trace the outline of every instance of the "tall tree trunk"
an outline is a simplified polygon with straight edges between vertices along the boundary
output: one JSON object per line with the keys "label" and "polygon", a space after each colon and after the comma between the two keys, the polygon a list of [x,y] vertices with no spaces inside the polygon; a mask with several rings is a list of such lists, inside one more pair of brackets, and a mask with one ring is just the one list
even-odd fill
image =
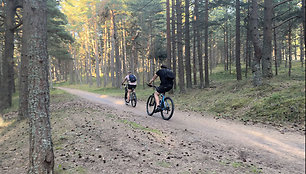
{"label": "tall tree trunk", "polygon": [[108,65],[107,67],[108,64],[107,63],[108,47],[108,32],[106,23],[106,19],[104,25],[104,65],[103,70],[104,84],[103,82],[105,88],[107,86],[107,82],[109,74],[108,75],[107,69]]}
{"label": "tall tree trunk", "polygon": [[273,9],[273,5],[272,0],[264,0],[264,20],[263,39],[263,46],[262,63],[263,77],[266,78],[270,78],[273,76],[272,69],[272,23]]}
{"label": "tall tree trunk", "polygon": [[177,20],[177,40],[178,58],[178,62],[179,80],[179,85],[180,91],[181,93],[185,93],[185,89],[184,74],[183,54],[182,43],[182,19],[181,4],[181,0],[176,0],[176,4]]}
{"label": "tall tree trunk", "polygon": [[29,101],[28,105],[30,132],[30,141],[29,160],[30,158],[28,173],[32,174],[45,173],[54,173],[54,160],[53,145],[51,135],[50,113],[49,110],[50,101],[48,77],[48,72],[49,68],[47,48],[47,6],[46,1],[24,0],[24,4],[23,23],[24,23],[23,34],[25,37],[23,43],[25,55],[29,61],[28,69],[29,71],[28,81],[29,93]]}
{"label": "tall tree trunk", "polygon": [[228,55],[229,59],[229,72],[231,75],[232,70],[231,72],[232,68],[232,51],[233,53],[232,49],[233,51],[232,46],[232,38],[231,25],[229,25],[228,34],[229,32],[229,42],[228,40],[229,44],[229,52],[228,50],[229,57]]}
{"label": "tall tree trunk", "polygon": [[277,52],[278,54],[277,45],[278,47],[277,43],[277,39],[276,28],[272,29],[274,30],[274,54],[275,60],[274,58],[275,68],[275,73],[276,77],[278,74],[278,70],[277,57],[278,55]]}
{"label": "tall tree trunk", "polygon": [[99,64],[100,66],[99,51],[99,45],[98,38],[99,40],[97,25],[97,20],[94,20],[94,49],[95,57],[96,61],[95,59],[96,67],[95,66],[96,70],[96,79],[97,87],[100,87],[101,85],[100,72],[100,68]]}
{"label": "tall tree trunk", "polygon": [[303,30],[301,27],[300,34],[300,57],[301,65],[303,68],[304,64],[304,54],[303,39]]}
{"label": "tall tree trunk", "polygon": [[302,12],[303,16],[302,14],[303,18],[303,22],[304,36],[304,49],[305,47],[304,52],[304,56],[306,56],[306,27],[305,29],[306,25],[306,7],[305,0],[302,0]]}
{"label": "tall tree trunk", "polygon": [[13,68],[14,42],[14,32],[15,30],[13,29],[15,22],[15,18],[14,18],[16,10],[15,9],[15,0],[8,0],[10,1],[6,1],[6,5],[4,9],[5,13],[4,24],[4,30],[5,28],[4,37],[5,42],[4,49],[4,54],[2,63],[2,67],[3,73],[1,86],[0,95],[1,100],[0,101],[0,111],[4,109],[12,106],[12,90],[14,78],[13,73],[14,69]]}
{"label": "tall tree trunk", "polygon": [[246,44],[246,55],[245,53],[246,58],[245,58],[246,60],[246,62],[245,69],[246,67],[245,76],[246,79],[248,75],[248,71],[250,56],[249,58],[251,50],[250,45],[250,13],[249,4],[249,0],[248,0],[247,7],[248,5],[247,10],[247,19],[246,24],[247,22],[246,27],[247,25],[246,31],[247,29],[246,33],[247,31]]}
{"label": "tall tree trunk", "polygon": [[196,62],[197,56],[196,51],[197,45],[196,47],[197,41],[196,43],[197,36],[196,21],[196,16],[194,12],[193,17],[193,77],[194,85],[197,85],[197,67],[196,69],[197,60]]}
{"label": "tall tree trunk", "polygon": [[192,80],[191,75],[192,77],[191,70],[190,51],[190,30],[189,13],[189,0],[185,0],[185,62],[186,74],[186,78],[187,88],[192,88]]}
{"label": "tall tree trunk", "polygon": [[112,21],[113,25],[114,33],[115,49],[116,68],[116,87],[119,88],[120,88],[121,84],[122,77],[121,66],[121,61],[119,55],[119,40],[117,32],[117,27],[115,19],[115,15],[113,11],[112,15],[113,13],[113,23]]}
{"label": "tall tree trunk", "polygon": [[204,59],[205,73],[205,87],[208,88],[210,86],[209,81],[209,69],[208,62],[209,64],[208,59],[208,38],[209,40],[208,35],[209,37],[208,32],[208,24],[209,26],[208,21],[208,0],[206,0],[205,3],[205,55]]}
{"label": "tall tree trunk", "polygon": [[199,88],[203,88],[204,86],[204,80],[203,67],[202,50],[201,38],[200,36],[201,34],[199,28],[200,24],[199,11],[198,9],[199,5],[199,0],[195,0],[195,8],[196,22],[195,27],[196,25],[197,33],[197,42],[198,58],[199,66],[200,80],[200,84]]}
{"label": "tall tree trunk", "polygon": [[255,54],[253,57],[252,65],[253,83],[254,86],[258,86],[262,85],[262,76],[260,66],[260,62],[262,55],[260,46],[259,41],[258,21],[259,17],[258,16],[258,5],[257,0],[252,0],[252,8],[250,16],[250,24],[252,40],[254,47]]}
{"label": "tall tree trunk", "polygon": [[111,64],[110,71],[111,71],[111,75],[112,87],[115,87],[116,86],[115,83],[114,75],[114,73],[115,75],[114,70],[115,72],[114,67],[115,62],[114,64],[115,49],[115,45],[114,32],[114,15],[112,10],[110,10],[111,22],[111,57],[110,55],[111,62],[110,60]]}
{"label": "tall tree trunk", "polygon": [[289,64],[289,68],[288,73],[289,77],[291,77],[292,61],[292,46],[291,42],[292,42],[291,36],[292,34],[292,30],[291,21],[289,22],[288,37],[288,48]]}
{"label": "tall tree trunk", "polygon": [[176,45],[177,45],[175,28],[176,24],[175,15],[176,13],[175,8],[176,10],[175,5],[175,0],[172,0],[172,55],[173,60],[172,62],[173,64],[172,68],[175,78],[173,82],[174,83],[174,87],[172,88],[176,89],[176,67],[177,69],[176,60]]}
{"label": "tall tree trunk", "polygon": [[122,53],[123,57],[123,61],[122,59],[123,63],[123,74],[127,74],[127,70],[126,61],[127,57],[126,48],[126,32],[123,26],[122,35],[122,43],[123,55]]}
{"label": "tall tree trunk", "polygon": [[170,26],[170,5],[169,0],[166,0],[166,13],[167,29],[166,33],[167,35],[167,61],[168,59],[167,65],[168,63],[168,68],[172,69],[171,68],[171,41]]}
{"label": "tall tree trunk", "polygon": [[236,70],[237,80],[242,80],[241,70],[240,55],[240,46],[241,48],[240,41],[240,0],[236,0],[236,56],[235,54],[236,60]]}

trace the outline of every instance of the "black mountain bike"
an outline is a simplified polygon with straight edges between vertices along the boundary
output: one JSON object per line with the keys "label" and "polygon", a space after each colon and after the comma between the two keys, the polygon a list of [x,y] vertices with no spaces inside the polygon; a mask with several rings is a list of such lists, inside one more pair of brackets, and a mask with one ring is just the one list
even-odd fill
{"label": "black mountain bike", "polygon": [[[130,98],[131,104],[133,107],[136,107],[137,101],[136,93],[134,88],[132,88],[132,90],[130,94]],[[124,99],[126,103],[128,90],[128,85],[124,84],[125,88],[125,96]]]}
{"label": "black mountain bike", "polygon": [[[154,97],[154,93],[148,97],[146,105],[146,110],[148,115],[151,116],[155,113],[160,112],[161,112],[161,115],[164,120],[169,120],[173,115],[174,109],[174,105],[173,100],[169,97],[165,97],[165,93],[160,94],[161,96],[160,104],[161,110],[162,111],[156,111],[156,106],[157,108],[156,102]],[[156,86],[151,85],[147,84],[147,85],[156,89]]]}

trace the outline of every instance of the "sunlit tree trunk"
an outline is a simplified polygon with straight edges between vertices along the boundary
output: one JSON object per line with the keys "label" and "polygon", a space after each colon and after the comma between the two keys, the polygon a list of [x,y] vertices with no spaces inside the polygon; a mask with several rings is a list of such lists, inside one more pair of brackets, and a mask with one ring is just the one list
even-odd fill
{"label": "sunlit tree trunk", "polygon": [[99,44],[98,39],[99,39],[97,26],[98,24],[97,25],[97,20],[98,19],[94,20],[94,47],[95,60],[96,66],[95,65],[96,71],[96,79],[97,87],[100,87],[101,85],[100,72],[100,68],[99,64],[100,66],[99,51]]}
{"label": "sunlit tree trunk", "polygon": [[104,31],[104,64],[103,71],[104,83],[104,87],[106,87],[107,86],[108,78],[109,75],[107,71],[107,64],[108,66],[107,62],[108,48],[108,32],[106,22],[105,20]]}
{"label": "sunlit tree trunk", "polygon": [[116,23],[115,16],[114,12],[112,12],[113,16],[112,21],[113,19],[112,25],[113,23],[113,29],[114,34],[113,34],[115,45],[114,44],[115,48],[115,52],[116,66],[116,82],[115,86],[118,88],[120,88],[122,78],[121,65],[121,61],[119,55],[120,57],[119,52],[119,40],[117,31],[117,27]]}
{"label": "sunlit tree trunk", "polygon": [[28,172],[29,174],[54,173],[54,160],[53,145],[51,135],[50,113],[49,109],[50,101],[48,77],[49,68],[47,48],[47,10],[46,1],[24,0],[23,27],[23,35],[28,36],[24,38],[23,44],[25,56],[27,56],[29,63],[28,67],[29,73],[28,79],[29,95],[28,105],[30,133],[29,167]]}
{"label": "sunlit tree trunk", "polygon": [[300,32],[300,57],[301,65],[303,68],[304,64],[304,54],[303,39],[303,30],[301,27]]}
{"label": "sunlit tree trunk", "polygon": [[114,63],[115,49],[115,45],[114,30],[114,15],[112,10],[110,10],[111,22],[111,54],[110,58],[111,66],[110,65],[111,77],[112,87],[115,87],[115,83],[116,83],[114,78],[114,74],[116,74],[113,72],[115,71],[114,68],[115,61]]}

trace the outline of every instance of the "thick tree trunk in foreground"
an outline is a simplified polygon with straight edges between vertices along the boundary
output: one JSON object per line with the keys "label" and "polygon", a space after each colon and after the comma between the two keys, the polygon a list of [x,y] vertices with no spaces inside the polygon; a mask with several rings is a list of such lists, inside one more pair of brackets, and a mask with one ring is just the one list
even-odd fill
{"label": "thick tree trunk in foreground", "polygon": [[270,78],[273,76],[272,71],[272,21],[273,9],[273,5],[272,0],[264,0],[264,20],[263,39],[263,46],[262,59],[262,63],[263,77],[266,78]]}
{"label": "thick tree trunk in foreground", "polygon": [[1,90],[0,91],[0,111],[11,106],[12,104],[12,93],[14,77],[13,76],[13,66],[14,44],[14,32],[15,30],[13,29],[15,22],[14,15],[15,17],[15,2],[14,0],[10,0],[6,2],[6,5],[4,9],[5,11],[4,28],[5,26],[4,38],[5,42],[4,43],[4,51],[2,65],[2,73],[3,71],[2,81],[0,85]]}
{"label": "thick tree trunk in foreground", "polygon": [[251,36],[254,48],[255,54],[253,57],[252,65],[253,83],[254,86],[258,86],[262,85],[262,78],[260,66],[260,62],[262,55],[260,46],[259,41],[258,21],[258,5],[257,0],[252,0],[252,8],[250,16],[250,20]]}
{"label": "thick tree trunk in foreground", "polygon": [[54,167],[54,159],[53,146],[51,136],[50,114],[49,109],[50,97],[49,93],[48,72],[49,68],[47,48],[47,17],[46,10],[47,12],[46,1],[25,0],[24,3],[24,17],[23,15],[24,23],[23,34],[27,36],[23,42],[25,47],[24,52],[29,61],[29,74],[28,78],[29,90],[29,105],[28,103],[30,134],[30,160],[28,173],[33,174],[50,173],[54,173],[53,169]]}

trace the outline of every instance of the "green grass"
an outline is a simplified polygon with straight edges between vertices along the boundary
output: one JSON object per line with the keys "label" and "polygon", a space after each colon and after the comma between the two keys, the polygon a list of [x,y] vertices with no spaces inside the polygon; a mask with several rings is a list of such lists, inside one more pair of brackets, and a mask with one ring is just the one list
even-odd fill
{"label": "green grass", "polygon": [[[284,68],[284,63],[278,68],[279,74],[271,79],[263,81],[263,85],[259,87],[252,87],[252,75],[250,71],[248,74],[248,78],[245,78],[243,73],[243,80],[237,81],[234,67],[232,67],[232,73],[226,72],[225,73],[223,65],[214,68],[213,72],[210,76],[210,84],[212,88],[200,89],[196,87],[192,89],[187,89],[187,94],[180,94],[178,89],[172,94],[167,93],[174,101],[176,108],[187,111],[192,111],[202,113],[211,113],[218,117],[225,118],[236,119],[244,121],[250,121],[266,123],[287,124],[285,123],[293,124],[305,125],[305,69],[301,67],[300,62],[293,62],[292,73],[291,77],[288,77],[288,68]],[[57,84],[57,86],[64,86],[96,93],[103,95],[109,95],[118,97],[122,97],[124,94],[124,89],[114,89],[109,86],[106,88],[98,88],[93,85],[90,88],[89,85],[70,85],[66,83],[61,84]],[[147,97],[153,92],[152,88],[143,89],[142,83],[140,81],[136,91],[138,100],[146,101]]]}

